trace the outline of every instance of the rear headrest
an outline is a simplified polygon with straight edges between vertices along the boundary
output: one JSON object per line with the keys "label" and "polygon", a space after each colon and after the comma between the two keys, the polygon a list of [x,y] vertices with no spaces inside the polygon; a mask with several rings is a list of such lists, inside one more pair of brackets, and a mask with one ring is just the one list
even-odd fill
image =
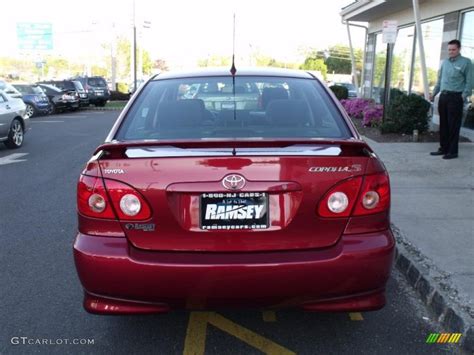
{"label": "rear headrest", "polygon": [[281,126],[299,126],[304,125],[310,123],[310,116],[308,108],[306,102],[303,100],[272,100],[268,105],[266,112],[266,116],[273,124]]}
{"label": "rear headrest", "polygon": [[288,92],[286,89],[282,88],[264,88],[262,92],[262,104],[264,109],[266,109],[270,101],[277,100],[288,99]]}
{"label": "rear headrest", "polygon": [[159,104],[157,116],[158,116],[159,127],[171,129],[187,126],[196,126],[200,124],[203,119],[204,109],[204,102],[199,99],[185,99],[187,100],[173,101],[165,101]]}

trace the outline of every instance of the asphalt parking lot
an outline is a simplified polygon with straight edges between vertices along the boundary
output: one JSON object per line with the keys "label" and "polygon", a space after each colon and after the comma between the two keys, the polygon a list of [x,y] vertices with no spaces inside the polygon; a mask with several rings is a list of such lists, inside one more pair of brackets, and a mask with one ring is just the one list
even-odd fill
{"label": "asphalt parking lot", "polygon": [[427,344],[426,339],[432,333],[441,332],[403,278],[394,270],[387,289],[388,304],[382,311],[362,313],[306,313],[296,310],[264,311],[260,310],[200,312],[177,311],[169,314],[145,316],[96,316],[88,314],[82,309],[82,291],[74,266],[72,255],[72,245],[76,228],[76,184],[78,176],[97,145],[102,142],[118,115],[119,111],[81,111],[76,113],[33,118],[23,147],[17,150],[0,149],[0,237],[2,248],[0,255],[0,272],[2,326],[0,332],[0,353],[117,353],[206,354],[333,354],[356,353],[399,354],[452,353],[460,352],[457,345]]}

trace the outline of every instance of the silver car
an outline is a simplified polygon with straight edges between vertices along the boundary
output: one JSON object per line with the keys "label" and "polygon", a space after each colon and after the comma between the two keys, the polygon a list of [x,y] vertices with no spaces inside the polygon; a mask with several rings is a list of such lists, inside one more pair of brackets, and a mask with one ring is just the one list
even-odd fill
{"label": "silver car", "polygon": [[0,142],[3,142],[9,148],[18,148],[23,144],[24,134],[29,129],[29,118],[25,117],[25,113],[26,107],[24,103],[21,99],[10,97],[1,90],[0,91]]}

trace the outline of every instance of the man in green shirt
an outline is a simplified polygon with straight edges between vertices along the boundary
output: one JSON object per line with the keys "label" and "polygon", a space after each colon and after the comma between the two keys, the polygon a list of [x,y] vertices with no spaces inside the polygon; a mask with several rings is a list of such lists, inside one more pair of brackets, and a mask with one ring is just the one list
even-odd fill
{"label": "man in green shirt", "polygon": [[448,44],[448,59],[444,60],[438,73],[438,79],[432,95],[432,99],[440,92],[438,107],[440,122],[440,148],[435,152],[429,153],[432,155],[442,155],[444,159],[452,159],[458,157],[458,144],[463,112],[463,105],[466,98],[472,94],[471,77],[472,65],[470,59],[460,55],[461,43],[457,40],[451,40]]}

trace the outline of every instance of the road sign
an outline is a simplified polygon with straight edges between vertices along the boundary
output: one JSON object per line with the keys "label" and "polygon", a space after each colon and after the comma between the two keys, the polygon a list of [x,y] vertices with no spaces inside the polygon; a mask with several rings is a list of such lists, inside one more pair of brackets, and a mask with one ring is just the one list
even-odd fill
{"label": "road sign", "polygon": [[395,43],[397,35],[397,31],[398,23],[396,20],[384,20],[383,23],[383,35],[382,39],[383,43]]}
{"label": "road sign", "polygon": [[17,32],[18,48],[21,50],[53,50],[53,31],[51,23],[17,23]]}

